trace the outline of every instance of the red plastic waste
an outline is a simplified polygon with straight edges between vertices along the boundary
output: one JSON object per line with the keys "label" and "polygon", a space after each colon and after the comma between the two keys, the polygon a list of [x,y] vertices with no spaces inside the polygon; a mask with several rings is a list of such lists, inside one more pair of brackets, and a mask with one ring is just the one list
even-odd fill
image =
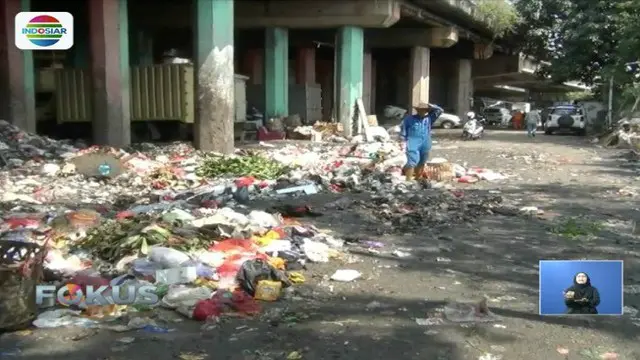
{"label": "red plastic waste", "polygon": [[96,288],[102,286],[110,286],[110,281],[106,279],[97,276],[93,276],[80,274],[75,276],[66,283],[70,284],[74,284],[79,286],[82,290],[82,291],[86,293],[86,286],[90,285]]}
{"label": "red plastic waste", "polygon": [[249,239],[229,239],[216,243],[209,247],[209,251],[229,253],[238,252],[243,252],[256,251],[257,249],[256,245]]}
{"label": "red plastic waste", "polygon": [[474,176],[467,175],[460,177],[458,180],[459,183],[466,183],[470,184],[479,181],[478,177]]}
{"label": "red plastic waste", "polygon": [[196,320],[204,321],[212,317],[218,317],[224,313],[231,312],[241,315],[249,316],[257,314],[261,311],[260,305],[248,294],[242,290],[237,289],[231,292],[227,291],[218,291],[209,299],[199,301],[196,305],[193,312],[193,318]]}
{"label": "red plastic waste", "polygon": [[234,182],[236,186],[236,187],[240,188],[241,187],[246,187],[252,185],[256,182],[256,179],[255,178],[251,176],[246,176],[248,177],[242,177],[235,180]]}
{"label": "red plastic waste", "polygon": [[270,131],[265,127],[260,127],[257,136],[259,141],[281,140],[285,139],[286,134],[284,132],[276,131]]}
{"label": "red plastic waste", "polygon": [[128,210],[126,211],[122,211],[116,214],[116,219],[121,220],[129,218],[135,217],[136,214],[133,212]]}
{"label": "red plastic waste", "polygon": [[4,224],[2,224],[12,230],[17,229],[36,229],[40,227],[42,223],[41,219],[37,218],[23,217],[11,217],[13,218],[8,218],[4,220]]}

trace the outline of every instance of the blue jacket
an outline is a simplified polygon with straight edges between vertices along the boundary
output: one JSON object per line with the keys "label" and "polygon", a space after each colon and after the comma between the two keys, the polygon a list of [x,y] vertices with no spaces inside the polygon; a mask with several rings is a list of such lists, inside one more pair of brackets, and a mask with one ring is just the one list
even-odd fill
{"label": "blue jacket", "polygon": [[418,115],[407,115],[403,120],[401,124],[401,136],[406,142],[409,138],[416,139],[422,139],[426,140],[430,137],[433,124],[443,112],[443,109],[435,105],[429,105],[432,107],[423,119]]}

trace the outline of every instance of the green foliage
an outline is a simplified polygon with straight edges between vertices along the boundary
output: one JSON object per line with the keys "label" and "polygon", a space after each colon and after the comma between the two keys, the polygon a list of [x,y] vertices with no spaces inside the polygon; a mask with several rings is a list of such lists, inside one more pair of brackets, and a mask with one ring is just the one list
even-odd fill
{"label": "green foliage", "polygon": [[289,172],[290,168],[275,160],[270,159],[257,154],[248,154],[247,156],[233,157],[228,157],[212,156],[205,158],[196,172],[199,176],[210,178],[252,176],[258,179],[276,179]]}
{"label": "green foliage", "polygon": [[596,95],[592,92],[588,91],[578,91],[574,92],[570,92],[565,94],[567,100],[574,101],[584,101],[593,100],[595,96]]}
{"label": "green foliage", "polygon": [[478,0],[475,9],[475,15],[488,26],[496,38],[502,37],[509,33],[513,32],[520,20],[519,14],[514,6],[505,0]]}
{"label": "green foliage", "polygon": [[514,5],[522,19],[512,36],[505,40],[520,51],[550,63],[542,69],[542,75],[550,75],[556,81],[579,80],[588,85],[606,84],[606,80],[613,75],[620,90],[633,82],[633,77],[625,73],[624,63],[638,60],[640,51],[640,0],[515,0]]}

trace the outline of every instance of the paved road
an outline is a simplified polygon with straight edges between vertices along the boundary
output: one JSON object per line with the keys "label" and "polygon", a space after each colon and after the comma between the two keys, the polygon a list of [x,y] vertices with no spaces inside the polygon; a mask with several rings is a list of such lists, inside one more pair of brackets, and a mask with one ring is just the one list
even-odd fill
{"label": "paved road", "polygon": [[[537,315],[538,260],[546,258],[569,259],[625,259],[625,280],[627,284],[639,283],[640,273],[637,239],[631,235],[631,220],[638,216],[637,199],[626,194],[640,185],[637,172],[618,157],[624,152],[597,148],[585,138],[566,136],[543,136],[528,140],[522,132],[490,131],[484,139],[471,142],[458,142],[459,131],[438,131],[433,156],[505,172],[511,176],[508,181],[457,185],[470,197],[477,191],[491,192],[518,206],[536,206],[546,211],[547,220],[516,216],[488,216],[447,228],[432,228],[403,232],[381,219],[379,211],[366,210],[368,198],[361,194],[351,198],[364,201],[341,211],[336,210],[317,220],[317,226],[331,229],[338,235],[381,241],[386,245],[380,252],[356,251],[345,261],[313,266],[307,274],[308,283],[298,288],[293,299],[270,305],[259,319],[230,319],[212,328],[181,319],[173,313],[159,314],[177,331],[167,334],[95,332],[84,329],[58,329],[0,337],[0,345],[4,350],[21,349],[21,359],[231,359],[284,359],[295,350],[306,359],[431,359],[435,360],[498,359],[529,360],[562,358],[557,349],[568,349],[570,359],[597,359],[607,352],[615,352],[619,359],[640,359],[640,329],[630,317],[579,318],[541,317]],[[419,326],[415,318],[426,318],[448,301],[472,301],[487,296],[490,309],[499,319],[498,323]],[[570,239],[548,231],[550,222],[569,216],[578,216],[580,220],[601,224],[599,230],[577,239]],[[339,268],[359,269],[363,274],[363,279],[352,283],[331,283],[324,277]],[[627,307],[640,307],[640,295],[630,287],[624,299]],[[336,199],[330,196],[316,196],[308,201],[319,207]],[[398,247],[412,255],[404,258],[390,254]]]}

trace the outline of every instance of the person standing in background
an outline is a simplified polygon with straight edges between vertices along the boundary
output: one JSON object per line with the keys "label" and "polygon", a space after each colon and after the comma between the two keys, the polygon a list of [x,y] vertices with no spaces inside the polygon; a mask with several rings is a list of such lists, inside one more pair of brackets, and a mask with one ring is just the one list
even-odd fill
{"label": "person standing in background", "polygon": [[519,110],[516,110],[513,115],[512,117],[512,121],[514,129],[518,130],[522,129],[523,123],[524,114]]}
{"label": "person standing in background", "polygon": [[526,114],[525,119],[527,132],[527,136],[530,137],[535,137],[536,135],[536,131],[539,123],[541,122],[541,118],[540,114],[538,110],[532,110]]}

